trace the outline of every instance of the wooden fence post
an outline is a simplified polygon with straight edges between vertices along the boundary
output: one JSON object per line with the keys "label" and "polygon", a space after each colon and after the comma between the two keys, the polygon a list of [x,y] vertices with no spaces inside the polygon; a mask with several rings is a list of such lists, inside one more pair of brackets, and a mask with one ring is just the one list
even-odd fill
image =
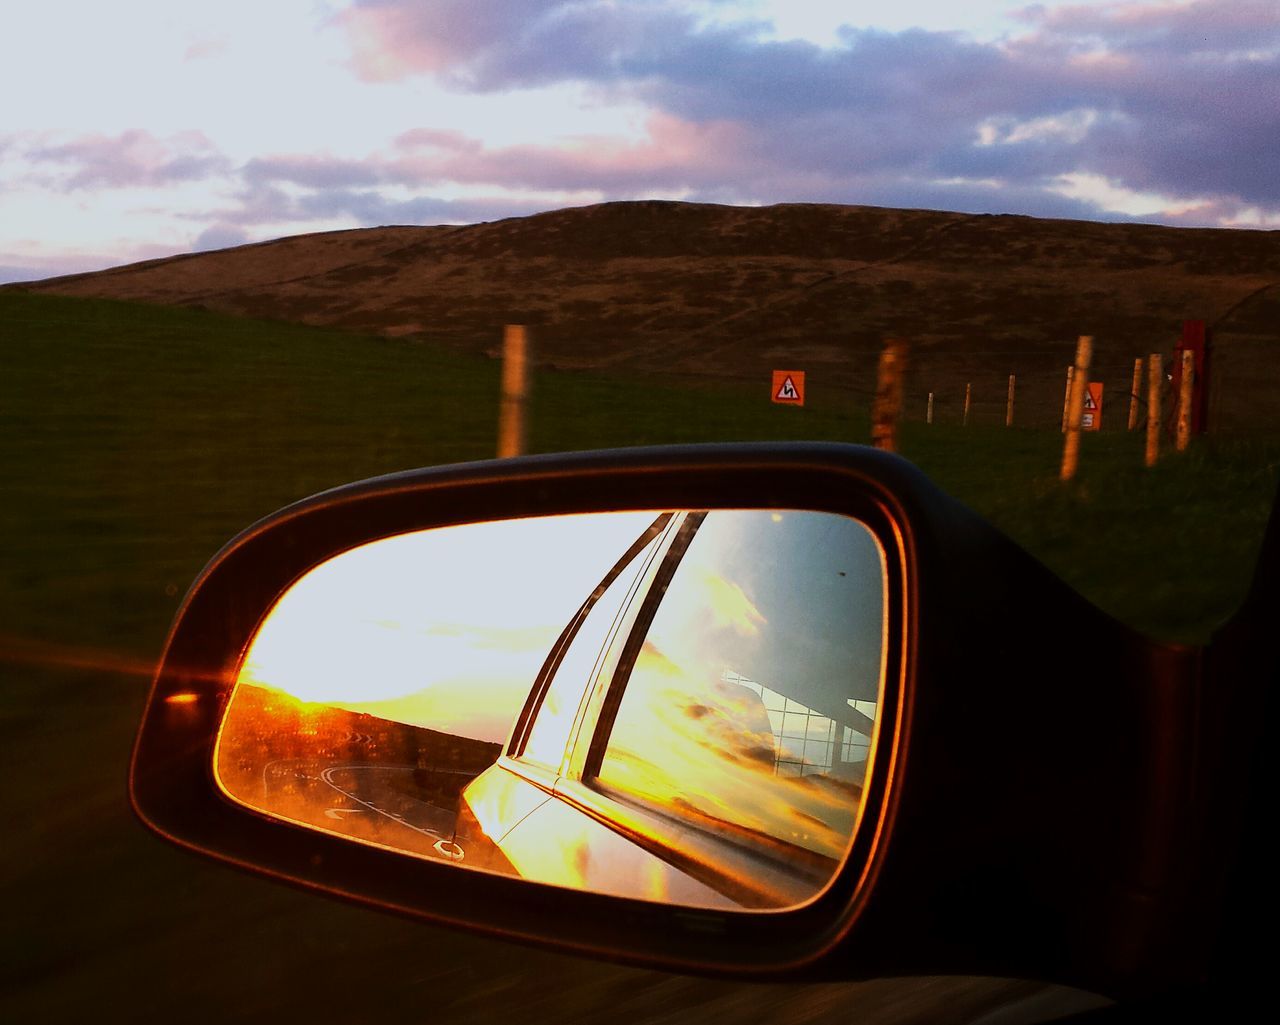
{"label": "wooden fence post", "polygon": [[1068,396],[1068,412],[1060,479],[1065,482],[1073,478],[1078,467],[1082,412],[1091,358],[1093,336],[1079,336],[1077,353]]}
{"label": "wooden fence post", "polygon": [[887,339],[879,361],[876,393],[872,413],[872,442],[875,447],[892,452],[896,451],[896,436],[903,395],[903,377],[905,370],[907,343],[901,339]]}
{"label": "wooden fence post", "polygon": [[524,325],[506,325],[504,329],[502,374],[497,457],[506,458],[524,454],[527,440],[526,419],[529,388],[529,348],[527,334]]}
{"label": "wooden fence post", "polygon": [[1178,452],[1183,452],[1188,447],[1192,423],[1192,401],[1195,371],[1195,351],[1189,348],[1182,351],[1181,377],[1176,426],[1176,447]]}
{"label": "wooden fence post", "polygon": [[966,384],[964,407],[963,413],[962,426],[967,426],[969,419],[971,404],[971,383]]}
{"label": "wooden fence post", "polygon": [[1005,427],[1011,427],[1013,423],[1016,385],[1016,375],[1010,374],[1008,381],[1007,401]]}
{"label": "wooden fence post", "polygon": [[1157,352],[1148,356],[1148,392],[1147,405],[1148,409],[1145,456],[1145,465],[1152,468],[1158,460],[1162,416],[1161,403],[1163,384],[1162,356]]}
{"label": "wooden fence post", "polygon": [[1066,376],[1066,386],[1064,398],[1062,421],[1062,431],[1066,433],[1069,417],[1069,410],[1072,393],[1074,370],[1074,366],[1068,366]]}
{"label": "wooden fence post", "polygon": [[1137,424],[1139,412],[1139,398],[1142,379],[1143,361],[1140,357],[1135,359],[1130,398],[1129,416],[1127,429],[1130,431],[1134,430]]}

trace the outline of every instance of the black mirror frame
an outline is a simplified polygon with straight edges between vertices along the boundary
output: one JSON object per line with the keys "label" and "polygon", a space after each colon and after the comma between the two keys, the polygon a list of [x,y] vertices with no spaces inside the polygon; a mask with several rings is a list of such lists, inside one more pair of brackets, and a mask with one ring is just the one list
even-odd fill
{"label": "black mirror frame", "polygon": [[[956,974],[1040,979],[1125,998],[1169,991],[1204,973],[1218,929],[1222,843],[1210,831],[1213,794],[1203,786],[1203,652],[1151,642],[1102,613],[989,524],[941,492],[906,460],[865,447],[827,442],[683,446],[532,457],[405,472],[339,488],[289,507],[243,532],[217,555],[186,597],[168,642],[135,747],[130,786],[134,807],[147,826],[176,843],[290,883],[399,913],[564,950],[687,972],[807,979]],[[782,911],[721,913],[583,893],[437,864],[260,816],[222,797],[211,774],[214,737],[239,659],[261,618],[290,583],[321,561],[361,543],[410,530],[491,519],[609,510],[736,507],[813,509],[858,517],[878,536],[888,559],[888,663],[880,732],[851,854],[828,888],[810,903]]]}
{"label": "black mirror frame", "polygon": [[[130,775],[132,806],[147,827],[182,846],[297,885],[389,910],[499,936],[660,967],[716,973],[795,973],[823,959],[848,931],[871,893],[893,827],[894,778],[910,734],[917,561],[909,528],[914,519],[900,501],[927,483],[909,464],[871,449],[825,444],[697,446],[544,456],[411,471],[348,485],[297,503],[248,528],[220,551],[191,588],[174,622],[137,738]],[[864,790],[863,814],[845,865],[819,897],[797,908],[767,912],[718,912],[602,896],[473,872],[311,830],[249,811],[223,795],[212,776],[214,741],[240,660],[265,613],[293,582],[323,560],[363,543],[404,532],[482,520],[636,508],[802,508],[853,516],[867,524],[881,542],[887,561],[887,663],[880,733]]]}

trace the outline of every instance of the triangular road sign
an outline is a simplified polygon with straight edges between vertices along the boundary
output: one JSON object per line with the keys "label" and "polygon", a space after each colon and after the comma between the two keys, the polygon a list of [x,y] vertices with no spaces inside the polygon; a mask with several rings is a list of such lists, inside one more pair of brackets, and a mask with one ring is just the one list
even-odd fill
{"label": "triangular road sign", "polygon": [[772,385],[771,398],[774,403],[803,406],[805,402],[805,372],[797,370],[774,370],[772,376]]}

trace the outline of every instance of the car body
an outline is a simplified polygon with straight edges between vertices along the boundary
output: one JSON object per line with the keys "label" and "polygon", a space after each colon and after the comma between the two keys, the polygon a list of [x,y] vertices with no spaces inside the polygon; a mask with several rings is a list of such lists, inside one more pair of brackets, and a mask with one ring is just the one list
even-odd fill
{"label": "car body", "polygon": [[[1125,1009],[1201,1013],[1256,996],[1262,955],[1253,938],[1275,902],[1265,836],[1271,770],[1265,743],[1280,666],[1273,635],[1280,570],[1280,522],[1274,512],[1249,597],[1236,617],[1204,648],[1157,644],[1097,610],[980,517],[945,496],[905,460],[858,446],[807,443],[678,447],[536,457],[410,472],[348,486],[282,510],[232,541],[196,582],[175,625],[138,738],[130,783],[135,807],[148,826],[182,845],[298,885],[402,913],[516,940],[683,971],[795,980],[948,974],[1041,980],[1104,994]],[[467,524],[657,508],[681,512],[652,520],[618,573],[632,599],[604,606],[608,627],[577,656],[574,624],[596,607],[585,601],[555,645],[495,766],[473,763],[462,783],[457,848],[492,871],[459,872],[453,847],[431,856],[246,805],[227,793],[212,770],[240,669],[271,608],[309,571],[369,542]],[[802,894],[786,889],[804,868],[777,869],[781,844],[762,856],[759,838],[607,784],[591,761],[621,720],[609,709],[623,677],[580,673],[561,707],[559,739],[542,759],[527,757],[557,663],[627,663],[626,649],[642,647],[705,523],[740,510],[834,516],[862,525],[883,562],[877,591],[883,624],[874,718],[852,833],[825,885]],[[620,888],[614,860],[679,868],[651,892]],[[1063,701],[1080,690],[1080,665],[1091,666],[1089,715]],[[537,872],[520,823],[532,814],[542,823]],[[492,793],[520,807],[502,814],[484,806]],[[735,855],[771,871],[735,872]],[[836,711],[796,693],[811,711]],[[584,870],[583,852],[609,870]],[[650,754],[672,734],[647,741]]]}
{"label": "car body", "polygon": [[[701,906],[778,907],[802,902],[823,888],[835,872],[854,830],[880,689],[883,612],[860,601],[865,579],[882,577],[881,553],[870,533],[851,519],[793,511],[715,510],[662,513],[611,568],[555,642],[500,759],[462,791],[456,840],[471,864],[566,886]],[[833,641],[820,653],[818,636],[829,623]]]}

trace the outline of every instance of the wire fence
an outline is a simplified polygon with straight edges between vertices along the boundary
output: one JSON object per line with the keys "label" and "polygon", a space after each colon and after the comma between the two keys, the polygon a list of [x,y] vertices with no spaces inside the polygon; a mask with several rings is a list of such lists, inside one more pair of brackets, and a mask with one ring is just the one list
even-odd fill
{"label": "wire fence", "polygon": [[[939,425],[1004,426],[1008,417],[1009,377],[1014,376],[1012,426],[1022,428],[1059,428],[1063,421],[1068,367],[1074,363],[1074,340],[1063,344],[1060,351],[1016,350],[950,352],[927,350],[909,352],[903,383],[902,420],[910,422],[927,422],[932,404],[932,423]],[[1208,377],[1207,433],[1239,435],[1280,433],[1280,339],[1239,339],[1212,347]],[[1147,354],[1104,344],[1097,345],[1088,380],[1102,384],[1101,432],[1128,431],[1131,400],[1136,404],[1136,430],[1144,426],[1148,416]],[[854,402],[870,402],[875,393],[875,361],[864,357],[842,388]],[[1177,398],[1171,386],[1175,362],[1172,344],[1162,353],[1165,383],[1162,393],[1162,422],[1169,431],[1175,420]],[[1134,359],[1144,360],[1137,393],[1133,395]]]}

